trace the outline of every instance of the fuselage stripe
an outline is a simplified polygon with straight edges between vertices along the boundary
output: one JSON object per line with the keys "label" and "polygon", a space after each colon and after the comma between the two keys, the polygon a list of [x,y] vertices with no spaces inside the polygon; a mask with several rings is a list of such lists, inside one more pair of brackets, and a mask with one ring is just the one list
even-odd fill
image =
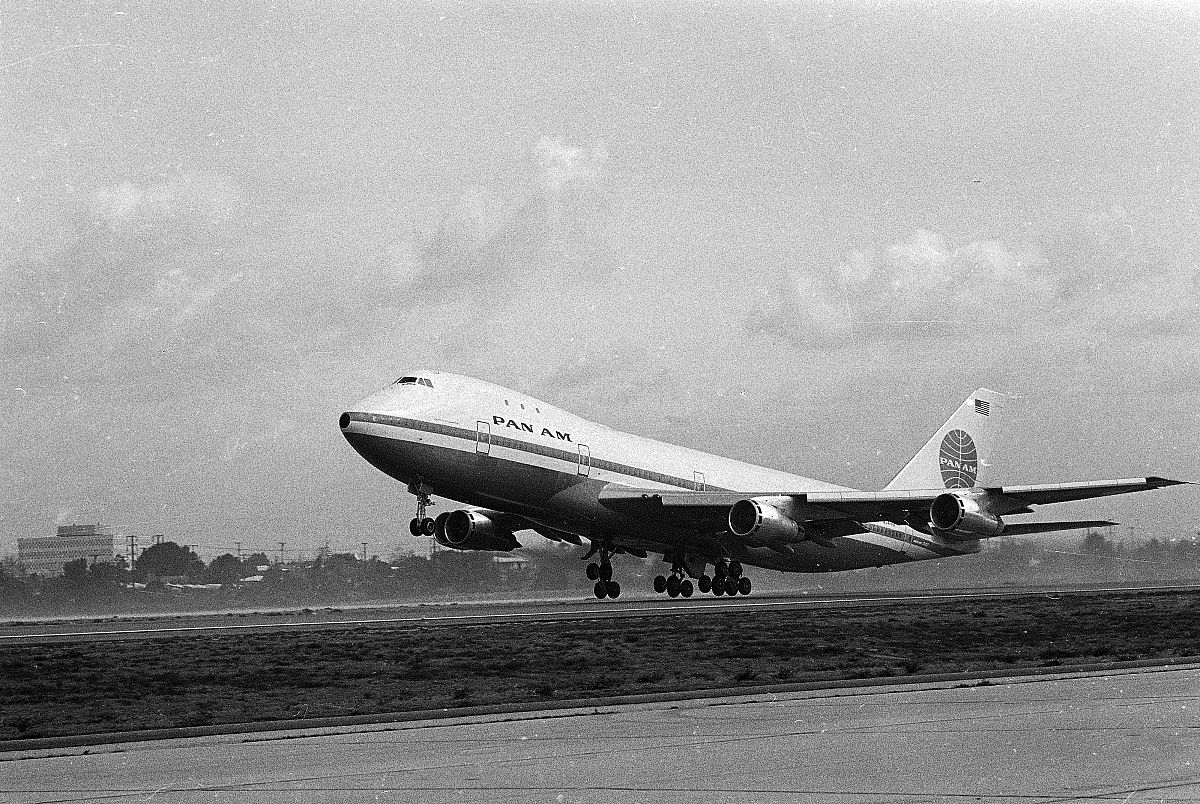
{"label": "fuselage stripe", "polygon": [[[405,429],[427,432],[465,440],[475,444],[479,433],[465,428],[403,417],[380,414],[349,413],[351,420],[384,425]],[[690,490],[696,481],[676,477],[638,467],[631,466],[588,456],[587,461],[592,468]],[[504,436],[490,435],[490,446],[506,448],[551,458],[578,465],[580,453],[514,439]],[[713,485],[710,490],[726,491]]]}

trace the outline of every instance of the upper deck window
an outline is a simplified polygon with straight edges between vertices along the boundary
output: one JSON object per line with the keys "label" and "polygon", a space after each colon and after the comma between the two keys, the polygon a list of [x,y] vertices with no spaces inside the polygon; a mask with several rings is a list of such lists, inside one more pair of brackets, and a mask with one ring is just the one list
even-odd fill
{"label": "upper deck window", "polygon": [[431,388],[434,388],[430,379],[408,376],[399,378],[394,384],[403,385],[420,385]]}

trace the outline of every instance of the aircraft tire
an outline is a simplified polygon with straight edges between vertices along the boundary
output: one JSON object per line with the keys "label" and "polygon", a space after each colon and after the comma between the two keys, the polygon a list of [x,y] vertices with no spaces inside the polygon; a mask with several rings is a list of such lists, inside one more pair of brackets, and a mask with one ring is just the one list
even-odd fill
{"label": "aircraft tire", "polygon": [[750,595],[752,588],[752,583],[748,577],[742,576],[738,581],[738,590],[741,595]]}
{"label": "aircraft tire", "polygon": [[597,581],[593,589],[595,597],[598,599],[603,599],[607,597],[608,593],[607,583],[601,581]]}
{"label": "aircraft tire", "polygon": [[419,519],[413,518],[410,522],[409,526],[410,534],[415,537],[422,536],[421,523]]}
{"label": "aircraft tire", "polygon": [[722,579],[714,579],[711,588],[711,592],[714,596],[721,597],[724,593],[724,584]]}
{"label": "aircraft tire", "polygon": [[606,585],[606,589],[609,597],[612,599],[618,599],[621,593],[621,588],[619,582],[613,581],[608,581]]}
{"label": "aircraft tire", "polygon": [[712,588],[712,581],[707,575],[703,574],[698,578],[698,589],[702,594],[706,594],[710,592]]}
{"label": "aircraft tire", "polygon": [[666,591],[667,585],[666,579],[663,575],[659,575],[654,578],[653,584],[653,588],[655,592],[660,594]]}
{"label": "aircraft tire", "polygon": [[693,593],[693,585],[690,580],[684,579],[680,585],[680,594],[685,598],[690,598]]}
{"label": "aircraft tire", "polygon": [[611,580],[613,571],[611,563],[605,561],[599,565],[599,576],[601,580],[607,581]]}
{"label": "aircraft tire", "polygon": [[728,574],[728,576],[736,580],[742,576],[742,568],[739,562],[730,563]]}
{"label": "aircraft tire", "polygon": [[436,532],[437,529],[435,520],[431,518],[426,518],[420,522],[421,533],[426,536],[433,536]]}
{"label": "aircraft tire", "polygon": [[726,578],[723,587],[725,594],[731,597],[738,595],[738,582],[732,578]]}
{"label": "aircraft tire", "polygon": [[586,576],[588,580],[595,581],[599,580],[600,574],[599,569],[599,565],[593,562],[587,565],[586,570]]}

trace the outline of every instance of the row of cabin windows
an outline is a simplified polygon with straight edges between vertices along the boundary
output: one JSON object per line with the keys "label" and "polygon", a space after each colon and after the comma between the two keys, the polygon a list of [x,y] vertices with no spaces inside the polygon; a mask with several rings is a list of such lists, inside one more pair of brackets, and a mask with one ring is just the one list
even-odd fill
{"label": "row of cabin windows", "polygon": [[[505,399],[504,401],[504,405],[509,406],[510,404],[509,400]],[[525,411],[525,404],[520,402],[520,408]],[[540,413],[540,407],[535,407],[535,411]]]}

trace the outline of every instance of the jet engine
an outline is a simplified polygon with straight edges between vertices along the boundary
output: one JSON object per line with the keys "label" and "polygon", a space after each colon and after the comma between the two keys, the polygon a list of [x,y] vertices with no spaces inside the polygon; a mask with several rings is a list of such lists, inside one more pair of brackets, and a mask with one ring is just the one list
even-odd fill
{"label": "jet engine", "polygon": [[477,510],[457,510],[439,515],[436,520],[435,539],[439,544],[459,550],[477,550],[510,551],[520,546],[512,532],[500,526],[486,514]]}
{"label": "jet engine", "polygon": [[730,509],[728,520],[730,532],[739,537],[749,546],[760,547],[799,541],[804,538],[803,530],[799,524],[771,504],[755,499],[744,499],[735,503]]}
{"label": "jet engine", "polygon": [[949,493],[943,493],[935,498],[930,507],[930,523],[934,529],[965,538],[985,538],[998,536],[1004,534],[1005,526],[1001,518],[984,510],[978,501],[968,496]]}

